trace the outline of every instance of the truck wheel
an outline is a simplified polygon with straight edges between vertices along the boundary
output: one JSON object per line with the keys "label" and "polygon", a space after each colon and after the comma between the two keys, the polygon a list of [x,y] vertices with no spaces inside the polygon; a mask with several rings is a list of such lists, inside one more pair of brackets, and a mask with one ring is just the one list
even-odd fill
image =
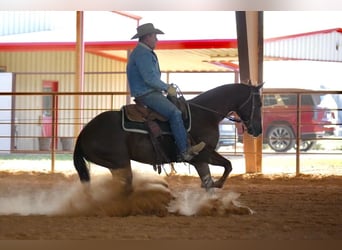
{"label": "truck wheel", "polygon": [[292,130],[289,126],[282,124],[277,124],[273,125],[268,129],[267,138],[268,145],[275,151],[278,152],[286,152],[291,149],[294,145],[295,141],[294,138],[294,134]]}
{"label": "truck wheel", "polygon": [[[305,140],[301,142],[300,147],[300,151],[306,152],[307,151],[311,149],[316,143],[316,141],[306,140]],[[294,148],[295,149],[297,148],[295,143]]]}

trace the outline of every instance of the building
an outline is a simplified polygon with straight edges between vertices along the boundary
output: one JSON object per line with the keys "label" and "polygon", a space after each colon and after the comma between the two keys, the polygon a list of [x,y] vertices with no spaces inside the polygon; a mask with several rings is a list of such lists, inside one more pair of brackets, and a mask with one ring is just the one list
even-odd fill
{"label": "building", "polygon": [[[59,17],[47,12],[37,12],[25,15],[11,14],[6,16],[2,15],[4,25],[0,28],[0,71],[13,73],[8,91],[17,94],[11,95],[11,113],[9,117],[10,121],[3,121],[11,126],[9,138],[12,138],[9,146],[11,150],[25,150],[30,151],[39,149],[38,138],[43,137],[49,137],[54,133],[59,137],[74,138],[83,124],[103,110],[112,109],[119,109],[123,105],[131,101],[127,96],[128,90],[125,73],[128,52],[135,46],[136,41],[93,41],[85,42],[84,67],[84,86],[76,86],[76,61],[75,42],[62,40],[60,31],[53,20]],[[224,74],[228,82],[238,82],[237,39],[204,39],[200,40],[164,40],[160,41],[156,50],[163,70],[164,81],[172,82],[176,74],[212,73],[217,74]],[[269,39],[265,40],[264,60],[308,60],[342,62],[342,56],[342,28],[326,30]],[[129,20],[120,13],[120,21],[128,23],[133,31],[136,24],[135,20]],[[76,93],[102,92],[101,95],[91,94],[83,95],[81,99]],[[52,119],[57,122],[56,131],[52,131]],[[44,41],[45,34],[50,34],[49,39],[57,39],[54,41]],[[35,41],[25,42],[27,37],[33,35]],[[75,111],[79,106],[83,111]],[[3,94],[0,98],[7,97]]]}

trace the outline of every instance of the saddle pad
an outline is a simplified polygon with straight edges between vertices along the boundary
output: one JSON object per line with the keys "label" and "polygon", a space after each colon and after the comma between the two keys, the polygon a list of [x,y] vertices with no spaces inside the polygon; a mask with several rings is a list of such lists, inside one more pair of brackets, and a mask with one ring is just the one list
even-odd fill
{"label": "saddle pad", "polygon": [[[148,130],[144,122],[142,122],[132,121],[128,119],[123,108],[121,108],[122,120],[122,127],[124,131],[139,133],[148,134]],[[169,123],[166,121],[164,122],[160,121],[156,121],[157,123],[160,127],[163,135],[172,134],[171,131]],[[191,120],[190,109],[188,108],[189,115],[187,116],[189,117],[187,120],[183,121],[187,132],[189,132],[191,128]]]}

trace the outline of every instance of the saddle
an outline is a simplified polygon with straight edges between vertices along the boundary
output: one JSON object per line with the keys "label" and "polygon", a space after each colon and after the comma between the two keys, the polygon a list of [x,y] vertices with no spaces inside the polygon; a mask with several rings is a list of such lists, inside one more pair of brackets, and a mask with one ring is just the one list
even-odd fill
{"label": "saddle", "polygon": [[[144,122],[150,120],[150,121],[157,120],[162,122],[166,122],[167,120],[166,118],[157,112],[154,111],[143,105],[142,103],[135,99],[136,104],[130,104],[126,105],[123,107],[125,112],[125,114],[128,120],[136,122]],[[173,96],[168,96],[167,98],[173,103],[177,106],[178,109],[182,111],[183,120],[187,120],[189,116],[188,108],[187,105],[186,101],[183,96],[178,98]]]}
{"label": "saddle", "polygon": [[[149,133],[150,131],[146,125],[151,125],[160,128],[160,134],[154,136],[156,137],[162,134],[171,134],[171,132],[167,118],[145,106],[137,100],[135,100],[136,104],[129,104],[122,107],[122,126],[125,131],[140,133]],[[191,125],[190,116],[190,112],[188,104],[184,98],[185,97],[172,97],[168,96],[167,98],[173,103],[181,110],[182,114],[183,121],[186,128],[189,132]],[[156,131],[154,128],[152,132]]]}
{"label": "saddle", "polygon": [[149,120],[157,120],[165,122],[168,120],[160,114],[146,107],[141,104],[137,103],[138,104],[131,104],[124,106],[124,108],[125,114],[128,120],[135,122],[145,122]]}
{"label": "saddle", "polygon": [[[154,169],[161,173],[161,164],[164,162],[170,162],[168,158],[162,148],[160,144],[160,140],[163,135],[167,134],[171,134],[171,130],[168,122],[166,118],[160,114],[150,109],[135,99],[136,104],[132,104],[126,105],[122,107],[122,126],[125,131],[149,134],[156,156],[155,164],[153,164]],[[190,114],[190,110],[188,104],[182,95],[180,98],[168,96],[166,97],[173,103],[181,110],[182,114],[183,122],[188,132],[191,126]]]}

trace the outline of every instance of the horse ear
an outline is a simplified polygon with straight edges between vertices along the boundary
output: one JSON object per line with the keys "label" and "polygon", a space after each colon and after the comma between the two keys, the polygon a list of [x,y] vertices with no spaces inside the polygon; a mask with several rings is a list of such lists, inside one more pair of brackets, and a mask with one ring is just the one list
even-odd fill
{"label": "horse ear", "polygon": [[263,87],[264,83],[264,82],[260,84],[257,86],[257,89],[259,90]]}

